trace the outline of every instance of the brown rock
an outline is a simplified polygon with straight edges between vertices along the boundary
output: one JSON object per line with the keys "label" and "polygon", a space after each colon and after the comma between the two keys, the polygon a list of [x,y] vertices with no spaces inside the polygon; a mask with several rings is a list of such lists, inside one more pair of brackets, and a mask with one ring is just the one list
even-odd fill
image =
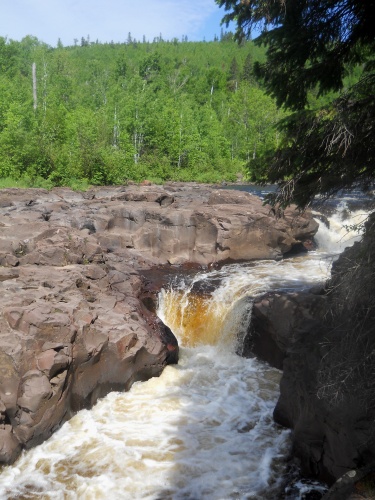
{"label": "brown rock", "polygon": [[56,374],[60,372],[68,366],[72,360],[68,353],[70,348],[65,348],[56,352],[54,349],[47,350],[42,352],[37,358],[37,368],[46,375],[50,381]]}
{"label": "brown rock", "polygon": [[13,433],[11,425],[6,425],[2,427],[0,425],[0,463],[12,463],[16,459],[19,454],[21,450],[21,444]]}
{"label": "brown rock", "polygon": [[243,191],[227,190],[222,189],[220,190],[216,190],[211,193],[208,199],[208,204],[211,205],[234,204],[238,204],[245,205],[251,202],[254,196],[249,193]]}
{"label": "brown rock", "polygon": [[0,463],[12,462],[21,449],[33,446],[46,438],[78,409],[90,406],[110,391],[129,389],[133,382],[159,375],[167,363],[175,363],[178,358],[178,344],[172,333],[140,299],[143,285],[138,271],[156,265],[182,264],[207,265],[231,259],[278,258],[296,244],[310,238],[317,226],[308,215],[301,216],[292,210],[284,219],[276,220],[268,207],[264,207],[257,197],[241,193],[214,191],[210,187],[191,184],[171,185],[165,189],[147,183],[143,186],[98,187],[84,194],[60,187],[50,191],[35,189],[2,191],[0,198],[6,201],[0,207],[0,280],[0,442]]}
{"label": "brown rock", "polygon": [[51,394],[51,386],[49,382],[48,377],[37,370],[31,370],[26,372],[21,381],[21,388],[20,386],[21,396],[17,399],[17,403],[20,408],[29,412],[34,413],[42,406],[44,401],[48,399]]}

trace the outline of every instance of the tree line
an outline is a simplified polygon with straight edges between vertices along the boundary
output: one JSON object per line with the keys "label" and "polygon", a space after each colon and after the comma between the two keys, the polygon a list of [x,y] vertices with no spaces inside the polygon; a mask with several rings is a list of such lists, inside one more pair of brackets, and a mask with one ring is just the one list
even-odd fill
{"label": "tree line", "polygon": [[168,180],[216,182],[235,180],[238,176],[259,168],[265,151],[276,150],[282,138],[274,125],[286,114],[277,108],[272,98],[266,95],[253,71],[254,62],[265,62],[265,50],[249,41],[238,44],[228,34],[213,42],[194,42],[164,41],[161,36],[152,43],[130,39],[128,43],[91,43],[87,38],[79,45],[65,47],[60,43],[54,48],[29,35],[19,42],[0,37],[0,178],[23,179],[30,185],[58,185],[113,184],[146,179],[161,182]]}

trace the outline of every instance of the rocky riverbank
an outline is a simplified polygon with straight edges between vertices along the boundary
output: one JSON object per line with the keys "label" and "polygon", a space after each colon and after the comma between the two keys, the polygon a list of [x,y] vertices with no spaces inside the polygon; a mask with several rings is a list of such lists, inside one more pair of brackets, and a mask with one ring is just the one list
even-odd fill
{"label": "rocky riverbank", "polygon": [[22,450],[43,441],[78,409],[92,406],[98,398],[113,390],[127,390],[134,381],[159,375],[165,365],[178,361],[178,347],[174,336],[145,305],[142,271],[157,266],[175,266],[186,265],[209,266],[230,260],[275,259],[311,240],[318,227],[309,214],[300,215],[292,209],[287,210],[283,218],[276,219],[269,207],[263,206],[260,199],[247,193],[213,189],[207,186],[170,184],[166,186],[99,188],[83,193],[60,188],[49,191],[37,189],[20,190],[10,189],[0,191],[0,374],[0,463],[11,463]]}
{"label": "rocky riverbank", "polygon": [[[293,430],[293,455],[299,458],[302,470],[305,475],[321,479],[329,484],[338,480],[324,498],[339,500],[347,498],[373,498],[375,461],[375,303],[374,276],[375,220],[372,216],[367,223],[366,231],[363,241],[344,251],[333,266],[332,277],[323,289],[300,293],[270,293],[255,300],[250,331],[245,343],[246,353],[253,352],[273,365],[283,369],[280,398],[274,412],[275,421]],[[363,496],[356,496],[362,490]]]}

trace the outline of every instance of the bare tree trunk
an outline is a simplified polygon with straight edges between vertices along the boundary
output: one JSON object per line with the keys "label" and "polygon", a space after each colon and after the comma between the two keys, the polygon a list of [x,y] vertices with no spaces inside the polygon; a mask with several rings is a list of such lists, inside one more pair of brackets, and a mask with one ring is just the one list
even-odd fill
{"label": "bare tree trunk", "polygon": [[[46,112],[47,104],[47,80],[48,76],[47,69],[47,64],[44,60],[43,63],[44,72],[42,81],[43,85],[43,95],[42,93],[43,99],[43,103],[42,107],[45,115]],[[35,80],[35,93],[36,91],[36,78]]]}
{"label": "bare tree trunk", "polygon": [[134,157],[134,163],[137,164],[140,157],[142,145],[143,143],[144,135],[142,132],[142,127],[141,125],[138,129],[138,110],[136,110],[136,114],[135,116],[136,120],[136,124],[135,129],[133,136],[134,150],[135,150]]}
{"label": "bare tree trunk", "polygon": [[119,128],[119,122],[117,118],[117,107],[115,104],[114,117],[113,137],[113,141],[112,145],[115,149],[116,148],[118,147],[120,131]]}
{"label": "bare tree trunk", "polygon": [[32,65],[32,71],[33,89],[33,97],[34,105],[33,103],[34,111],[36,111],[37,107],[37,84],[36,69],[36,65],[35,61]]}
{"label": "bare tree trunk", "polygon": [[181,112],[180,117],[180,121],[179,138],[179,149],[178,164],[178,168],[182,167],[181,166],[182,154],[181,148],[182,142],[182,125],[183,115]]}

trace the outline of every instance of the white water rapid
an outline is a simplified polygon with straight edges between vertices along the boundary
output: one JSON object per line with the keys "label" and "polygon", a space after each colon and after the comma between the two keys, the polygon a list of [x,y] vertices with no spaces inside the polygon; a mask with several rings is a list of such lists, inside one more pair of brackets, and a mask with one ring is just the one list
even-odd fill
{"label": "white water rapid", "polygon": [[23,454],[13,466],[4,468],[0,476],[0,499],[39,499],[68,500],[73,499],[180,500],[277,499],[285,468],[285,458],[289,451],[289,432],[273,424],[272,414],[278,395],[280,372],[254,359],[245,359],[236,355],[237,339],[247,327],[251,312],[251,296],[272,289],[301,289],[322,282],[329,276],[333,246],[342,239],[340,235],[331,238],[333,227],[327,232],[322,224],[323,232],[319,231],[321,250],[308,255],[278,262],[268,261],[226,266],[222,269],[193,276],[177,277],[170,288],[160,292],[159,313],[162,320],[172,328],[181,345],[180,360],[178,366],[168,366],[160,377],[136,384],[126,393],[112,393],[98,402],[92,410],[79,412],[45,443]]}

